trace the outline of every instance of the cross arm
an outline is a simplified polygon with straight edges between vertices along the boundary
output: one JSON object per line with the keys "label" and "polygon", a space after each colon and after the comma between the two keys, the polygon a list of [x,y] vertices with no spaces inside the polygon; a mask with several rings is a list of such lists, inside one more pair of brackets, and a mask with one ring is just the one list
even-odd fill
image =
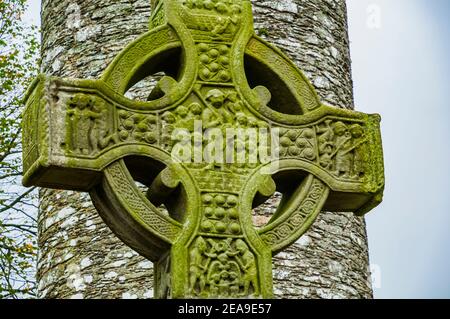
{"label": "cross arm", "polygon": [[[276,253],[293,243],[309,228],[322,210],[334,212],[352,212],[360,216],[365,214],[381,203],[384,189],[384,170],[380,126],[380,116],[339,109],[323,105],[317,109],[297,119],[290,117],[280,118],[279,136],[278,159],[267,165],[277,186],[277,190],[283,194],[283,198],[277,210],[268,224],[258,231],[262,239]],[[262,185],[267,182],[259,182],[258,175],[248,181],[249,185]],[[249,198],[253,198],[257,193],[248,193]]]}
{"label": "cross arm", "polygon": [[[58,79],[41,75],[32,85],[26,96],[26,107],[23,117],[23,160],[24,172],[23,185],[28,186],[34,185],[42,187],[86,191],[90,193],[99,213],[117,235],[131,247],[151,260],[156,260],[168,250],[181,231],[182,225],[177,221],[162,213],[150,202],[136,185],[135,178],[127,168],[126,158],[140,155],[162,167],[170,162],[170,154],[159,147],[161,140],[160,118],[157,110],[143,111],[138,102],[129,100],[111,90],[102,80]],[[146,178],[153,179],[158,173],[158,167],[148,172]],[[160,89],[165,90],[168,81],[162,80]]]}
{"label": "cross arm", "polygon": [[310,124],[298,126],[293,126],[280,129],[280,144],[279,151],[280,165],[285,172],[298,167],[314,175],[328,185],[332,191],[328,200],[325,205],[325,209],[333,211],[356,211],[360,215],[368,212],[375,201],[380,201],[381,194],[384,188],[384,169],[380,127],[380,115],[373,115],[323,106],[302,118]]}
{"label": "cross arm", "polygon": [[24,114],[23,140],[24,186],[36,185],[43,187],[88,191],[98,182],[105,167],[126,155],[147,154],[163,163],[169,161],[170,155],[159,148],[161,139],[159,126],[161,125],[157,110],[143,111],[142,102],[131,101],[113,91],[100,80],[87,80],[63,79],[41,76],[34,82],[27,94],[27,102]]}

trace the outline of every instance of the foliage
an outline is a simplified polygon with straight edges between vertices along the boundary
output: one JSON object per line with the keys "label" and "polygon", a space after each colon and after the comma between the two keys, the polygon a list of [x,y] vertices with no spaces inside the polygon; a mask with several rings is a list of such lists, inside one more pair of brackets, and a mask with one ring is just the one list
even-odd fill
{"label": "foliage", "polygon": [[34,297],[35,291],[36,228],[37,229],[35,197],[34,189],[26,189],[21,186],[21,114],[23,110],[23,100],[26,89],[38,72],[39,64],[37,58],[39,50],[38,32],[36,26],[27,26],[23,20],[23,15],[27,5],[27,0],[0,0],[0,298],[19,298]]}

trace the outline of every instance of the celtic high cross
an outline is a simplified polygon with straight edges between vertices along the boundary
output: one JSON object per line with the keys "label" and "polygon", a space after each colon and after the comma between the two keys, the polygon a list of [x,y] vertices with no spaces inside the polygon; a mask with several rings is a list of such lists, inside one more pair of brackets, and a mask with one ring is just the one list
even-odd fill
{"label": "celtic high cross", "polygon": [[[249,0],[154,0],[152,4],[151,30],[125,48],[98,80],[62,79],[41,75],[29,89],[24,117],[23,148],[24,184],[89,192],[99,213],[116,235],[129,246],[155,263],[155,297],[160,298],[201,298],[222,297],[269,298],[273,296],[272,277],[272,256],[296,241],[305,233],[322,210],[365,214],[381,202],[384,185],[383,159],[379,125],[380,117],[322,105],[308,80],[284,54],[255,35],[253,27],[252,6]],[[271,197],[277,190],[283,194],[282,201],[267,226],[256,228],[252,222],[252,209]],[[198,149],[208,149],[204,137],[211,132],[224,133],[234,129],[244,132],[267,132],[266,136],[240,135],[229,148],[231,139],[214,137],[216,148],[209,152],[213,159],[207,160]],[[160,72],[164,73],[145,101],[129,99],[126,93],[137,83]],[[254,149],[265,150],[270,156],[257,156],[251,160]],[[223,149],[235,151],[230,156],[219,155]]]}

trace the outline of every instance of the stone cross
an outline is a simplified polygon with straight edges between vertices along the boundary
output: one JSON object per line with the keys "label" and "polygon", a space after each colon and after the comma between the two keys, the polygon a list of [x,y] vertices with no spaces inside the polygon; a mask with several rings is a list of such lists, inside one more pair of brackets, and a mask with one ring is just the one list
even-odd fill
{"label": "stone cross", "polygon": [[[99,80],[63,79],[40,75],[28,91],[23,130],[24,184],[89,192],[100,215],[118,237],[133,249],[155,263],[155,297],[160,298],[209,298],[218,297],[269,298],[273,296],[272,277],[272,256],[296,241],[306,232],[321,211],[367,213],[381,202],[384,185],[384,173],[380,129],[380,117],[323,105],[308,80],[282,52],[255,35],[250,0],[154,0],[152,4],[151,30],[126,47],[109,66]],[[258,229],[252,222],[252,209],[271,197],[277,191],[283,195],[280,205],[267,225]],[[131,99],[128,93],[137,83],[149,85],[148,99]],[[149,84],[148,78],[159,79],[155,85]]]}

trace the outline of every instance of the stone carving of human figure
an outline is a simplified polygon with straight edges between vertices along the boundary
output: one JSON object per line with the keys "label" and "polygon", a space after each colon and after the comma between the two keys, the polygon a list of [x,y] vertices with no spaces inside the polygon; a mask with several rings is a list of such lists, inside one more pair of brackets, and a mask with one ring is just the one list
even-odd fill
{"label": "stone carving of human figure", "polygon": [[94,149],[103,149],[107,147],[111,142],[118,142],[117,138],[117,134],[111,134],[107,122],[107,108],[104,101],[100,99],[95,99],[92,108],[94,113],[98,114],[94,121],[93,127],[90,134],[91,144]]}
{"label": "stone carving of human figure", "polygon": [[239,113],[243,111],[243,102],[240,100],[236,91],[232,91],[228,93],[224,106],[225,104],[226,109],[230,111],[231,113],[235,114]]}
{"label": "stone carving of human figure", "polygon": [[332,143],[325,143],[320,146],[320,153],[322,154],[320,158],[320,165],[325,169],[329,171],[333,170],[333,157],[332,159],[333,153],[333,147]]}
{"label": "stone carving of human figure", "polygon": [[334,137],[334,131],[332,127],[331,126],[332,121],[331,120],[327,120],[326,122],[325,120],[325,126],[321,127],[322,126],[318,126],[317,131],[319,135],[318,139],[319,143],[319,145],[321,145],[332,142]]}
{"label": "stone carving of human figure", "polygon": [[173,145],[172,134],[175,129],[176,118],[174,114],[173,113],[168,111],[169,112],[165,112],[162,116],[163,124],[162,143],[164,147],[172,147]]}
{"label": "stone carving of human figure", "polygon": [[351,170],[352,166],[352,154],[350,153],[352,148],[352,140],[351,135],[347,127],[344,123],[339,121],[334,124],[335,144],[335,151],[336,163],[335,167],[337,176],[342,176],[346,178],[350,177]]}
{"label": "stone carving of human figure", "polygon": [[256,260],[253,254],[248,247],[246,243],[243,240],[239,239],[236,242],[236,248],[239,253],[237,259],[243,271],[242,282],[244,287],[243,296],[248,296],[250,286],[253,286],[254,292],[254,296],[258,296],[260,294],[257,273],[257,269]]}
{"label": "stone carving of human figure", "polygon": [[217,296],[219,295],[220,279],[221,281],[220,275],[219,273],[215,273],[208,276],[208,283],[210,291],[209,291],[211,295]]}
{"label": "stone carving of human figure", "polygon": [[241,19],[241,14],[242,10],[240,5],[234,4],[232,5],[231,6],[231,16],[230,20],[233,24],[238,25]]}
{"label": "stone carving of human figure", "polygon": [[237,155],[242,154],[244,157],[243,152],[244,154],[247,150],[247,140],[248,138],[246,129],[248,128],[248,118],[246,114],[241,112],[240,112],[236,114],[236,124],[237,128],[242,130],[238,130],[238,134],[235,145],[235,149],[237,153]]}
{"label": "stone carving of human figure", "polygon": [[223,34],[229,26],[231,21],[229,17],[223,18],[225,17],[221,17],[218,20],[218,22],[215,26],[212,31],[212,33],[218,36],[219,35]]}
{"label": "stone carving of human figure", "polygon": [[239,295],[240,284],[239,267],[238,269],[237,267],[238,271],[232,271],[228,273],[229,281],[230,282],[229,286],[229,290],[230,296],[234,297],[238,297]]}
{"label": "stone carving of human figure", "polygon": [[92,148],[91,143],[90,134],[94,124],[94,120],[99,118],[100,114],[92,110],[93,105],[93,101],[91,97],[80,94],[71,98],[69,102],[69,107],[67,114],[70,118],[72,138],[72,150],[85,155],[89,154]]}
{"label": "stone carving of human figure", "polygon": [[205,254],[207,250],[207,246],[206,242],[202,237],[198,237],[194,244],[193,248],[190,252],[190,286],[191,294],[194,295],[196,294],[195,290],[198,282],[199,288],[199,293],[204,292],[206,284],[205,274],[209,265],[205,263],[206,259],[205,258]]}
{"label": "stone carving of human figure", "polygon": [[249,128],[253,128],[255,129],[259,128],[257,119],[253,117],[249,116],[251,117],[248,117],[248,124]]}
{"label": "stone carving of human figure", "polygon": [[241,22],[241,6],[236,4],[231,5],[221,1],[216,4],[216,11],[223,15],[228,15],[225,17],[220,17],[219,21],[212,31],[213,33],[218,35],[223,33],[227,31],[231,32],[235,32],[236,26]]}
{"label": "stone carving of human figure", "polygon": [[219,291],[220,296],[229,296],[234,291],[238,290],[239,282],[239,265],[234,261],[230,259],[229,253],[226,251],[219,254],[216,260],[212,263],[208,273],[208,281],[213,291]]}
{"label": "stone carving of human figure", "polygon": [[189,109],[189,113],[187,119],[186,127],[190,132],[194,132],[195,126],[195,121],[202,121],[203,108],[200,104],[195,102],[195,103],[190,104]]}
{"label": "stone carving of human figure", "polygon": [[190,111],[193,119],[194,118],[196,120],[201,120],[202,113],[203,111],[203,107],[198,103],[192,103],[190,106]]}
{"label": "stone carving of human figure", "polygon": [[331,124],[333,122],[330,120],[326,120],[324,126],[318,125],[317,128],[318,138],[318,142],[320,157],[320,165],[325,169],[330,171],[333,170],[333,159],[336,155],[334,152],[335,148],[334,139],[334,131]]}
{"label": "stone carving of human figure", "polygon": [[[238,129],[242,130],[238,130],[238,134],[235,145],[236,157],[236,166],[240,168],[251,167],[255,165],[255,163],[250,163],[250,152],[256,150],[258,145],[250,145],[251,143],[249,133],[246,129],[253,128],[257,128],[258,124],[256,120],[242,112],[238,112],[236,115],[236,125]],[[256,140],[255,143],[259,143]]]}
{"label": "stone carving of human figure", "polygon": [[233,123],[233,114],[225,108],[223,107],[225,102],[226,96],[222,91],[217,89],[213,89],[208,92],[206,96],[206,101],[215,109],[206,108],[203,113],[202,118],[204,124],[204,128],[220,128],[227,124]]}
{"label": "stone carving of human figure", "polygon": [[217,261],[215,261],[213,265],[212,263],[211,271],[214,272],[218,272],[219,274],[220,281],[219,282],[219,290],[221,295],[223,296],[227,296],[228,294],[229,283],[228,278],[228,273],[231,269],[231,265],[227,255],[226,253],[223,253],[218,256]]}
{"label": "stone carving of human figure", "polygon": [[[226,144],[224,138],[226,135],[227,128],[231,128],[234,121],[233,115],[224,105],[227,96],[221,90],[213,89],[208,92],[205,97],[206,101],[211,107],[206,107],[202,114],[203,128],[206,130],[212,130],[207,133],[209,141],[207,143],[207,148],[204,150],[208,152],[208,157],[210,160],[210,164],[205,168],[209,170],[217,168],[222,169],[227,169],[225,164]],[[218,132],[212,129],[218,129],[222,131]],[[218,133],[222,134],[218,136]]]}
{"label": "stone carving of human figure", "polygon": [[159,285],[158,290],[158,296],[156,297],[163,299],[168,299],[169,297],[171,285],[171,281],[169,273],[170,273],[170,266],[171,262],[170,258],[167,258],[163,263],[162,265],[160,264],[161,269],[157,272]]}
{"label": "stone carving of human figure", "polygon": [[363,150],[364,145],[367,141],[364,135],[364,130],[359,124],[355,124],[350,127],[350,131],[353,139],[354,157],[353,164],[353,176],[358,179],[364,175],[364,167],[365,159],[363,154],[366,154]]}
{"label": "stone carving of human figure", "polygon": [[[227,245],[224,242],[220,241],[217,242],[209,238],[207,241],[211,248],[204,254],[210,259],[208,260],[213,260],[217,259],[219,255],[223,254],[226,250]],[[213,295],[218,295],[219,291],[221,277],[220,276],[220,272],[216,272],[212,271],[214,265],[212,263],[207,275],[207,282],[209,286],[210,292]]]}
{"label": "stone carving of human figure", "polygon": [[179,105],[175,112],[177,116],[177,124],[176,122],[177,127],[175,128],[180,129],[188,129],[189,127],[189,112],[188,108],[183,105]]}
{"label": "stone carving of human figure", "polygon": [[248,118],[246,114],[241,112],[240,112],[236,114],[236,123],[238,128],[240,128],[244,129],[248,128]]}

